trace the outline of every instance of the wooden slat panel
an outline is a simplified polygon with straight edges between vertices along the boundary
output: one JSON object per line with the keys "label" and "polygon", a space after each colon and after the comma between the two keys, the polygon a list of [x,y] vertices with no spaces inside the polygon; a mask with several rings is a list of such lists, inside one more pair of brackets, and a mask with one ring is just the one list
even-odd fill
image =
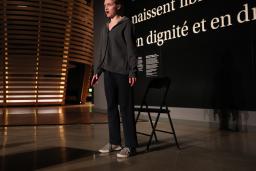
{"label": "wooden slat panel", "polygon": [[77,0],[79,1],[75,1],[73,8],[72,25],[72,29],[70,45],[70,52],[69,54],[70,60],[80,62],[87,64],[91,64],[92,60],[91,61],[93,54],[93,43],[92,45],[93,39],[93,8],[91,8],[85,1]]}
{"label": "wooden slat panel", "polygon": [[32,91],[30,90],[38,91],[36,90],[41,91],[60,91],[64,90],[64,88],[56,87],[58,88],[54,87],[40,87],[40,89],[35,88],[31,87],[10,87],[9,89],[9,86],[7,91],[11,93],[13,92],[11,91],[21,91],[19,92],[26,91]]}
{"label": "wooden slat panel", "polygon": [[79,41],[77,40],[76,42],[76,39],[74,43],[74,38],[73,40],[70,44],[71,47],[78,46],[80,45],[81,47],[81,43],[85,49],[86,48],[89,47],[87,48],[91,50],[92,48],[93,50],[93,44],[84,40],[83,41]]}
{"label": "wooden slat panel", "polygon": [[41,0],[22,1],[10,0],[0,1],[0,93],[0,104],[11,105],[51,104],[63,104],[66,86],[66,80],[68,61],[75,60],[82,63],[91,64],[93,51],[93,8],[87,4],[85,0],[75,0],[71,1],[65,0],[53,0],[49,1]]}
{"label": "wooden slat panel", "polygon": [[0,55],[0,105],[4,104],[3,103],[4,97],[4,83],[3,76],[4,78],[3,71],[3,66],[4,68],[3,61],[3,57],[2,53],[0,53],[1,57]]}
{"label": "wooden slat panel", "polygon": [[64,81],[60,79],[62,78],[47,78],[37,77],[39,78],[33,77],[24,77],[18,78],[20,77],[16,78],[18,77],[13,77],[11,78],[6,79],[6,81],[11,81],[9,82],[14,81],[29,82],[44,81],[48,82],[52,82],[56,83],[54,82],[59,82]]}
{"label": "wooden slat panel", "polygon": [[12,0],[10,1],[6,1],[6,3],[8,7],[13,6],[17,7],[18,5],[22,5],[25,6],[23,5],[30,6],[38,6],[38,5],[40,1],[39,0],[27,1],[18,1]]}
{"label": "wooden slat panel", "polygon": [[[58,92],[48,93],[50,92],[45,93],[41,93],[37,92],[37,95],[40,96],[49,96],[47,95],[52,96],[57,96],[62,95],[64,94],[59,92],[58,94]],[[19,93],[14,93],[14,90],[13,93],[6,93],[7,95],[12,96],[19,95]],[[22,93],[22,95],[29,95],[27,96],[31,95],[35,95],[35,92],[30,92],[32,93]]]}
{"label": "wooden slat panel", "polygon": [[72,61],[82,63],[91,63],[93,61],[88,61],[85,59],[76,58],[73,58],[69,60]]}
{"label": "wooden slat panel", "polygon": [[5,94],[4,85],[4,66],[5,68],[4,59],[4,29],[3,25],[4,27],[4,22],[3,18],[4,14],[4,6],[3,1],[0,1],[0,18],[1,16],[0,21],[0,106],[3,106],[4,104],[4,92]]}

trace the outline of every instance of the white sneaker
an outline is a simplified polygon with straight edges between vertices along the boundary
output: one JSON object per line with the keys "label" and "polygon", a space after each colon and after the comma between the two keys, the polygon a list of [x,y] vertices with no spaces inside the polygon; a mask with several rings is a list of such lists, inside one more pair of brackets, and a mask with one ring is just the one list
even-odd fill
{"label": "white sneaker", "polygon": [[121,151],[117,153],[117,157],[122,158],[127,158],[131,156],[136,154],[136,149],[134,148],[124,147]]}
{"label": "white sneaker", "polygon": [[100,153],[108,153],[114,151],[118,151],[122,149],[123,148],[119,145],[114,145],[109,143],[105,145],[105,146],[98,150]]}

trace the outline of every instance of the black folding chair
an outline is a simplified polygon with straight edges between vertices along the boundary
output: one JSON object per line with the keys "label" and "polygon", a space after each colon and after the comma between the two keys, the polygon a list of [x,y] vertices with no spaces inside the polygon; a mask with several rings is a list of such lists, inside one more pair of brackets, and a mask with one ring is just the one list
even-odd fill
{"label": "black folding chair", "polygon": [[[173,135],[177,148],[180,149],[177,139],[176,135],[172,121],[170,114],[170,110],[168,108],[166,104],[166,99],[169,87],[170,87],[170,79],[167,77],[156,77],[158,78],[153,78],[149,83],[144,94],[140,107],[135,107],[134,109],[136,113],[137,111],[136,123],[137,123],[140,116],[141,112],[144,112],[148,114],[148,116],[152,130],[150,134],[148,134],[141,132],[136,132],[139,134],[145,135],[150,137],[147,144],[147,150],[149,150],[149,146],[151,145],[153,137],[154,136],[156,142],[158,141],[156,133],[156,131],[171,134]],[[160,116],[160,114],[167,114],[169,122],[171,127],[171,131],[156,129]],[[152,91],[156,91],[160,93],[156,95],[160,98],[158,100],[159,102],[159,106],[149,107],[148,103],[149,99],[149,95]],[[154,125],[152,118],[151,113],[157,113],[157,114]],[[157,97],[152,97],[155,98]]]}

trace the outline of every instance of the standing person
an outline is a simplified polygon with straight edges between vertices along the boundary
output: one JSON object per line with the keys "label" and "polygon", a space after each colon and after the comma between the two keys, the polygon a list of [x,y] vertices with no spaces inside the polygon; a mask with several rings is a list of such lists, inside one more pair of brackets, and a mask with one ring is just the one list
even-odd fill
{"label": "standing person", "polygon": [[[104,78],[105,92],[107,103],[109,134],[109,143],[98,151],[102,153],[107,153],[118,150],[117,157],[128,157],[136,153],[137,140],[136,133],[136,129],[133,106],[132,88],[136,82],[137,60],[135,40],[134,29],[131,20],[121,14],[123,3],[119,0],[104,0],[105,14],[109,20],[104,27],[101,34],[99,50],[94,61],[94,74],[90,85],[93,85],[97,82],[101,73],[104,72]],[[124,137],[125,139],[125,145],[122,149],[120,130],[120,120],[118,106],[120,104],[120,112],[122,117]]]}

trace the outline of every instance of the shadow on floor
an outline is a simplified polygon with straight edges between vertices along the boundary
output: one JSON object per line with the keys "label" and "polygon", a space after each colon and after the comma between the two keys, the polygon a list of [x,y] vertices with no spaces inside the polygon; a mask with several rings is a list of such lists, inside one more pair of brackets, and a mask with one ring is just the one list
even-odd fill
{"label": "shadow on floor", "polygon": [[95,152],[94,151],[78,149],[70,148],[65,148],[58,147],[54,148],[46,149],[35,151],[33,151],[15,154],[11,155],[1,156],[0,159],[0,170],[10,170],[14,171],[15,170],[19,170],[30,171],[47,167],[63,163],[77,159],[84,157],[92,156]]}

